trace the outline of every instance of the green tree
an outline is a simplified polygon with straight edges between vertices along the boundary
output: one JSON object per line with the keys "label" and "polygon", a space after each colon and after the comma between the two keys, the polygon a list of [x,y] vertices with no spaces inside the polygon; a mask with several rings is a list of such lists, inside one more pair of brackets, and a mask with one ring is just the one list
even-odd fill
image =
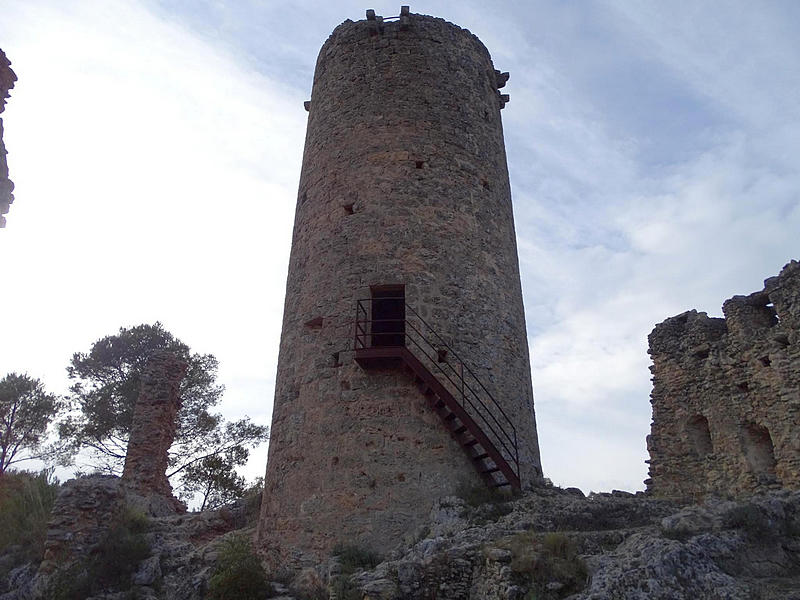
{"label": "green tree", "polygon": [[46,392],[41,381],[24,374],[10,373],[0,380],[0,478],[10,466],[21,461],[45,457],[46,452],[42,450],[42,444],[45,439],[48,426],[59,408],[59,402],[57,397]]}
{"label": "green tree", "polygon": [[249,454],[247,449],[241,447],[221,455],[209,456],[188,466],[183,473],[182,492],[185,497],[195,497],[199,495],[201,502],[199,510],[215,509],[236,499],[244,497],[246,488],[246,480],[235,472],[235,467],[245,464]]}
{"label": "green tree", "polygon": [[221,399],[224,388],[216,383],[218,361],[213,355],[192,353],[187,346],[157,322],[129,328],[120,328],[119,333],[104,337],[94,343],[87,353],[75,353],[67,369],[69,377],[76,382],[70,387],[72,413],[59,423],[59,435],[73,453],[83,449],[89,450],[91,465],[103,472],[119,474],[123,465],[135,406],[141,386],[142,372],[150,356],[160,350],[171,351],[187,363],[188,369],[180,389],[182,401],[175,440],[170,450],[168,477],[181,477],[184,485],[189,482],[184,471],[210,457],[245,451],[247,446],[260,444],[268,438],[268,428],[254,424],[248,418],[226,423],[220,414],[211,411]]}

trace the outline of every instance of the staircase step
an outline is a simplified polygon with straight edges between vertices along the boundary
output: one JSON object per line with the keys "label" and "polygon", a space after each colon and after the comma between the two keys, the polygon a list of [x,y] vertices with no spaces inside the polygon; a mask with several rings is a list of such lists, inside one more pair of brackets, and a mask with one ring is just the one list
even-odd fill
{"label": "staircase step", "polygon": [[[464,449],[478,471],[490,487],[501,487],[510,485],[514,488],[519,488],[519,478],[514,468],[495,446],[495,442],[483,432],[482,427],[468,409],[441,381],[408,347],[396,348],[372,348],[356,350],[356,360],[362,367],[381,366],[389,359],[395,360],[409,369],[419,389],[427,399],[427,403],[442,420],[453,437]],[[492,474],[500,472],[498,476]]]}

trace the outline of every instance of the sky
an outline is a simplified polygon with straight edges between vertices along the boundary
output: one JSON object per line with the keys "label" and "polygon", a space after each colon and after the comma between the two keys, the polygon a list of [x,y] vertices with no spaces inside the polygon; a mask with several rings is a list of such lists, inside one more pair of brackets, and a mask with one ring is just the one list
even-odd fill
{"label": "sky", "polygon": [[[487,46],[498,69],[510,72],[510,102],[502,112],[512,189],[543,470],[555,484],[595,491],[643,489],[651,389],[646,337],[657,322],[693,308],[719,317],[724,299],[756,291],[800,250],[800,2],[492,1],[412,3],[410,11],[442,17],[474,32]],[[20,370],[42,379],[51,391],[65,393],[69,383],[65,369],[72,354],[120,328],[159,320],[194,351],[217,355],[226,392],[220,410],[229,419],[248,415],[262,425],[270,422],[291,232],[314,64],[321,44],[340,21],[362,19],[368,7],[385,16],[398,15],[400,4],[340,2],[287,3],[268,0],[0,0],[0,42],[19,78],[3,116],[8,160],[16,198],[0,236],[0,285],[3,309],[0,327],[0,374]],[[243,473],[251,479],[264,473],[266,446],[255,451]]]}

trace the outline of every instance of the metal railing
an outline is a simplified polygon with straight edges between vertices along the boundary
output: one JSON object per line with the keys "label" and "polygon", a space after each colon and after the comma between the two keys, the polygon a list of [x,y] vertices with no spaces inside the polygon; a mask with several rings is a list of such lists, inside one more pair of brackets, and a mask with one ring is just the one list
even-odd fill
{"label": "metal railing", "polygon": [[[404,346],[434,374],[440,374],[439,382],[445,386],[453,397],[489,438],[515,473],[519,477],[519,454],[516,429],[511,420],[493,396],[473,371],[431,326],[406,302],[403,296],[359,299],[356,304],[354,343],[354,350],[382,347]],[[404,318],[372,318],[373,303],[383,301],[402,302],[405,311]]]}

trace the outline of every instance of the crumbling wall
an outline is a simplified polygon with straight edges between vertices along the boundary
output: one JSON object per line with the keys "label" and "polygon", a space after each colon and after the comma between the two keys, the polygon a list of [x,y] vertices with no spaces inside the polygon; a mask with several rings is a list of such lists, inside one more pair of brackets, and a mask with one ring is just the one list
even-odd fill
{"label": "crumbling wall", "polygon": [[[3,141],[3,122],[0,117],[0,228],[4,227],[6,222],[4,215],[9,211],[10,204],[12,204],[14,199],[13,192],[14,187],[13,183],[9,178],[9,172],[6,157],[7,153]],[[10,67],[10,62],[7,58],[4,52],[0,48],[0,115],[4,111],[6,100],[9,96],[8,92],[12,89],[17,78],[15,73]]]}
{"label": "crumbling wall", "polygon": [[185,510],[185,506],[172,496],[172,489],[166,475],[168,464],[168,451],[173,442],[177,426],[177,415],[181,405],[180,384],[186,374],[187,364],[167,351],[151,356],[143,372],[141,391],[135,408],[122,479],[128,491],[147,500],[147,506],[142,506],[153,515]]}
{"label": "crumbling wall", "polygon": [[92,476],[75,479],[65,482],[54,504],[46,536],[43,561],[40,568],[41,573],[48,574],[59,568],[65,568],[77,561],[86,558],[107,533],[111,523],[124,506],[124,497],[119,478],[112,476]]}
{"label": "crumbling wall", "polygon": [[671,318],[656,326],[649,338],[654,388],[651,395],[653,420],[648,438],[650,477],[646,482],[649,492],[662,496],[698,498],[710,494],[735,496],[773,488],[800,488],[800,298],[800,263],[794,260],[784,267],[780,274],[765,281],[765,288],[748,296],[734,296],[723,304],[724,318],[713,318],[693,310]]}

